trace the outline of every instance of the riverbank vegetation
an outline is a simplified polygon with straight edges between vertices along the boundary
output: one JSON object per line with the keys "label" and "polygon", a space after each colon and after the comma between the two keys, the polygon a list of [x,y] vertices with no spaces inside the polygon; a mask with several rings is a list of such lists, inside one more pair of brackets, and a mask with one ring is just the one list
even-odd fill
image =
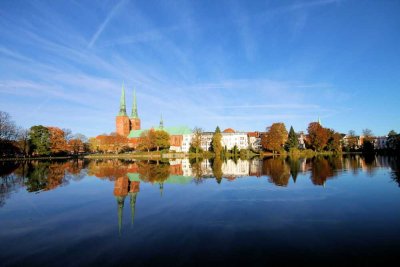
{"label": "riverbank vegetation", "polygon": [[[51,126],[35,125],[27,129],[17,126],[12,120],[8,113],[0,111],[0,158],[64,157],[69,156],[77,157],[82,155],[93,154],[100,157],[112,154],[124,157],[142,157],[144,151],[150,156],[175,153],[174,148],[180,149],[182,140],[171,138],[166,131],[150,129],[142,132],[138,138],[130,138],[113,133],[100,135],[89,139],[81,134],[72,134],[72,130]],[[260,147],[256,148],[249,142],[247,149],[240,149],[235,145],[231,150],[222,144],[222,134],[220,128],[216,127],[208,150],[204,151],[201,147],[204,147],[203,132],[201,128],[194,128],[189,153],[183,153],[192,158],[251,158],[255,156],[282,155],[312,156],[317,155],[326,155],[342,153],[387,154],[400,154],[400,135],[394,131],[389,131],[385,148],[377,149],[376,140],[371,130],[364,128],[362,138],[352,130],[347,134],[342,134],[332,129],[323,127],[320,122],[311,122],[307,128],[307,133],[300,132],[296,133],[292,126],[288,132],[284,123],[278,122],[267,127],[265,132],[259,132]],[[175,154],[181,157],[180,153]]]}

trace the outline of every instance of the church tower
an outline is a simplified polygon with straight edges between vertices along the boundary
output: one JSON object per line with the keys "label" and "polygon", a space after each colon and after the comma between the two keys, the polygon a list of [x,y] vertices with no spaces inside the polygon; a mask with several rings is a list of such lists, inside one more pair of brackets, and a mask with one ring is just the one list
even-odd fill
{"label": "church tower", "polygon": [[133,101],[133,105],[131,114],[130,118],[130,122],[131,130],[140,130],[141,128],[141,122],[138,116],[137,105],[136,96],[136,92],[134,89]]}
{"label": "church tower", "polygon": [[116,132],[118,135],[127,136],[130,132],[130,121],[128,116],[127,115],[126,111],[125,92],[124,85],[123,83],[120,101],[120,108],[119,113],[116,118]]}

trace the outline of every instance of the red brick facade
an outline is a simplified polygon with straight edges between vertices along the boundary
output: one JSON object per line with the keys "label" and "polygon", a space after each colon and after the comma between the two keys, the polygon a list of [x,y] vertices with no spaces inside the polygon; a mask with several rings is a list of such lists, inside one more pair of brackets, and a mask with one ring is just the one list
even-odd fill
{"label": "red brick facade", "polygon": [[116,132],[118,135],[127,136],[130,132],[131,128],[130,125],[130,121],[128,116],[117,116],[116,119]]}
{"label": "red brick facade", "polygon": [[141,128],[141,122],[139,118],[130,118],[130,124],[131,130],[140,130]]}

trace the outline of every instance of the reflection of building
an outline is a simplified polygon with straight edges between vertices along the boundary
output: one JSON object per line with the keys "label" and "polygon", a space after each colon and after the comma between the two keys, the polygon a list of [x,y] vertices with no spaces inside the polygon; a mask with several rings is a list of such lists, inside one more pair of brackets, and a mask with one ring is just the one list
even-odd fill
{"label": "reflection of building", "polygon": [[248,160],[244,160],[238,159],[236,163],[232,160],[228,160],[222,163],[222,171],[224,176],[234,177],[243,176],[247,176],[249,175],[250,165]]}
{"label": "reflection of building", "polygon": [[258,177],[262,175],[262,160],[256,159],[252,159],[254,160],[251,160],[249,164],[250,164],[249,169],[249,176],[256,176]]}
{"label": "reflection of building", "polygon": [[123,214],[124,203],[126,197],[129,193],[130,198],[131,218],[131,222],[133,226],[134,219],[136,200],[137,194],[140,190],[140,182],[136,181],[130,181],[127,176],[118,177],[115,181],[114,188],[114,195],[116,198],[118,206],[118,222],[119,234],[121,234]]}

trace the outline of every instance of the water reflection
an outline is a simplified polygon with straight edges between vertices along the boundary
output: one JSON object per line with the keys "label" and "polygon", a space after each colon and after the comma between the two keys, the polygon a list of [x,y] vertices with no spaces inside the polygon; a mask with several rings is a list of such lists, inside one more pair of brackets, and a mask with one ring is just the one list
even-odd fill
{"label": "water reflection", "polygon": [[[290,185],[291,178],[294,185],[300,173],[309,177],[313,185],[324,186],[329,180],[338,177],[339,173],[349,171],[356,176],[360,172],[365,172],[372,176],[379,168],[391,168],[391,179],[400,187],[399,157],[389,157],[379,156],[366,158],[358,155],[346,156],[303,158],[277,157],[273,158],[246,160],[239,159],[233,160],[216,159],[212,160],[186,159],[163,161],[104,160],[41,161],[20,162],[0,161],[0,206],[3,206],[12,193],[22,188],[29,192],[35,192],[52,190],[62,186],[68,185],[70,180],[79,181],[87,175],[116,182],[114,194],[118,201],[119,209],[123,208],[125,198],[129,194],[131,203],[136,203],[136,196],[139,191],[140,182],[158,185],[162,196],[165,183],[185,184],[193,181],[199,184],[205,179],[215,179],[218,184],[224,180],[233,181],[239,178],[252,176],[261,177],[266,176],[269,182],[277,186],[286,187]],[[134,211],[134,204],[131,210]]]}

